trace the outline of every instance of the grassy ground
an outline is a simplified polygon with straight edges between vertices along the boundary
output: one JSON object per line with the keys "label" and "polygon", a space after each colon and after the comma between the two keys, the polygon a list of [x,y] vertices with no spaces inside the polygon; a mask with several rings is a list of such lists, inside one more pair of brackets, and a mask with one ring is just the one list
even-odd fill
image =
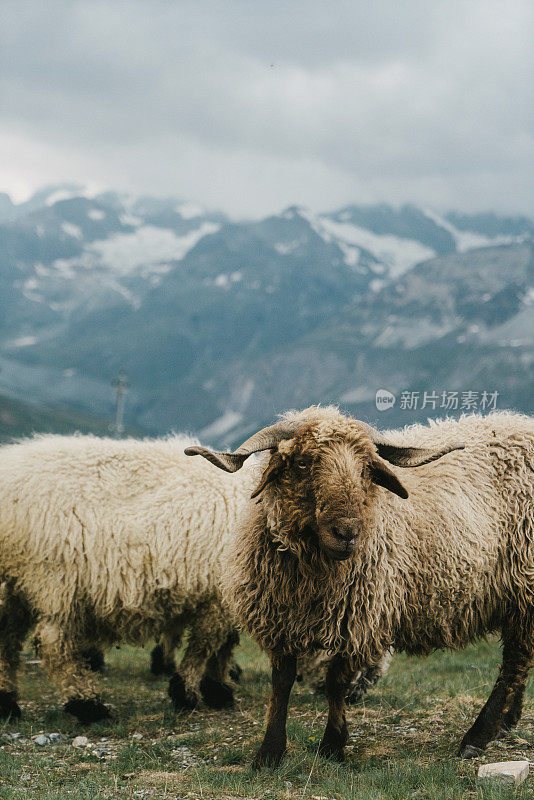
{"label": "grassy ground", "polygon": [[[461,653],[436,654],[424,660],[397,656],[388,674],[361,705],[349,711],[351,736],[347,764],[335,765],[316,756],[325,717],[325,701],[299,683],[293,692],[289,725],[290,751],[280,770],[253,775],[248,766],[261,738],[269,680],[266,658],[247,639],[236,653],[244,671],[234,712],[215,712],[204,709],[181,715],[172,714],[166,694],[166,680],[152,678],[148,672],[149,649],[122,648],[108,653],[106,674],[102,678],[104,697],[114,705],[117,722],[94,725],[86,731],[60,710],[54,694],[32,652],[25,653],[21,692],[22,720],[0,724],[0,798],[63,798],[191,798],[264,798],[270,800],[349,798],[356,800],[450,798],[534,798],[534,777],[517,790],[496,782],[482,783],[475,777],[478,763],[514,759],[529,759],[534,741],[534,706],[531,693],[517,735],[492,744],[482,759],[466,762],[454,756],[455,747],[489,693],[497,672],[500,651],[497,642],[484,642]],[[39,745],[30,738],[42,732],[63,734],[59,742]],[[73,737],[86,734],[90,744],[83,748],[73,747]]]}

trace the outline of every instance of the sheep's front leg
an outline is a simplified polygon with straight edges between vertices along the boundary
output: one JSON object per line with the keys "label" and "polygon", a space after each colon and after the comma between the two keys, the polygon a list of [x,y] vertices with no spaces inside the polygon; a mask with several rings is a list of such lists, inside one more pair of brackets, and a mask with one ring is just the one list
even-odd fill
{"label": "sheep's front leg", "polygon": [[65,711],[72,714],[78,718],[80,722],[86,724],[110,717],[109,709],[100,702],[99,695],[94,679],[86,665],[77,657],[73,644],[76,639],[75,635],[67,636],[60,626],[53,621],[45,621],[39,625],[36,634],[39,644],[39,650],[44,666],[48,673],[50,678],[58,687]]}
{"label": "sheep's front leg", "polygon": [[287,710],[290,693],[296,676],[297,660],[294,656],[276,653],[271,653],[272,677],[272,693],[267,714],[267,726],[264,739],[255,757],[252,765],[254,769],[260,769],[264,766],[277,766],[285,753],[287,744],[286,731]]}
{"label": "sheep's front leg", "polygon": [[346,722],[346,694],[354,675],[353,660],[345,656],[337,655],[330,662],[326,677],[326,693],[329,703],[328,719],[325,731],[319,750],[320,755],[340,761],[345,761],[344,747],[348,738],[348,732]]}

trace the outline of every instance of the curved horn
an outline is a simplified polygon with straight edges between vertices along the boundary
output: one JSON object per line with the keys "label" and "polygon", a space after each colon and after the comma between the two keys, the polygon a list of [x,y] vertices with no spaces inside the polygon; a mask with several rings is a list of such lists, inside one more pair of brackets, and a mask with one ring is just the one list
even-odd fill
{"label": "curved horn", "polygon": [[392,444],[385,439],[380,432],[368,425],[365,426],[377,448],[378,454],[383,458],[393,464],[400,467],[417,467],[432,462],[453,451],[465,449],[466,445],[462,443],[455,442],[437,449],[433,448],[421,448],[396,445]]}
{"label": "curved horn", "polygon": [[259,431],[248,439],[233,452],[227,452],[213,451],[200,446],[192,446],[185,449],[185,455],[201,455],[213,464],[223,470],[229,472],[235,472],[241,468],[245,460],[253,453],[273,449],[284,439],[290,439],[296,434],[303,421],[295,420],[282,420]]}

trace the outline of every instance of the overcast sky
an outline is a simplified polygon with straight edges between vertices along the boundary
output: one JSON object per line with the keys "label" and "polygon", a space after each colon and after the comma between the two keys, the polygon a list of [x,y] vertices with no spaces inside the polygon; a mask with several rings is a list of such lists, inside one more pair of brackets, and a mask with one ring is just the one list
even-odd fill
{"label": "overcast sky", "polygon": [[320,211],[354,203],[415,201],[439,208],[491,209],[534,214],[534,3],[530,0],[365,0],[315,2],[311,0],[192,0],[66,0],[2,0],[0,15],[1,70],[0,187],[20,200],[43,183],[68,181],[194,200],[237,216],[266,214],[296,202]]}

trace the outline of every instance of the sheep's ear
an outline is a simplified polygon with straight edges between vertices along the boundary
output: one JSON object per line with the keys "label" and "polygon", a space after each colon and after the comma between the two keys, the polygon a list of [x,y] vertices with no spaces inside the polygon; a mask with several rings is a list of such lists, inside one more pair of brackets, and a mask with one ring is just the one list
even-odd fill
{"label": "sheep's ear", "polygon": [[251,499],[253,499],[259,495],[269,483],[271,483],[274,479],[282,470],[284,463],[282,456],[276,451],[271,457],[269,463],[263,473],[259,484],[251,495]]}
{"label": "sheep's ear", "polygon": [[408,498],[408,492],[404,486],[393,472],[381,458],[374,458],[369,465],[371,478],[374,483],[383,487],[395,494],[404,499]]}

